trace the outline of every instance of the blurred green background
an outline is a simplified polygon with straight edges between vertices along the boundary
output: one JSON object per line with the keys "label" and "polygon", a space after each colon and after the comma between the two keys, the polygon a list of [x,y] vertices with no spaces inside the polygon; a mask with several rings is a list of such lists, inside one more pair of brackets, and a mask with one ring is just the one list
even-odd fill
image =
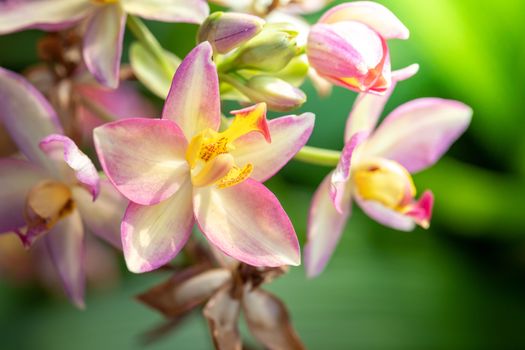
{"label": "blurred green background", "polygon": [[[420,97],[432,96],[463,100],[474,109],[474,118],[469,130],[435,167],[414,176],[419,190],[431,188],[437,197],[432,227],[427,231],[419,229],[411,233],[396,232],[382,227],[356,210],[326,271],[318,279],[306,280],[302,268],[296,268],[269,287],[287,303],[297,330],[308,347],[314,349],[525,349],[525,171],[525,87],[525,2],[506,0],[496,2],[469,0],[394,0],[379,2],[388,6],[411,30],[411,40],[390,42],[393,67],[397,69],[417,61],[422,68],[414,78],[399,84],[387,107],[387,112],[404,102]],[[138,335],[161,322],[161,317],[133,300],[133,296],[166,277],[162,273],[134,276],[122,267],[122,278],[117,287],[103,291],[88,291],[87,310],[77,311],[64,300],[53,298],[38,288],[16,286],[5,280],[0,281],[0,349],[143,349]],[[305,239],[306,217],[310,199],[317,184],[330,169],[292,162],[269,184],[290,214],[302,243]],[[316,127],[310,145],[336,149],[342,148],[343,125],[356,94],[336,88],[329,99],[319,99],[307,83],[308,102],[302,109],[317,114]],[[15,70],[20,70],[35,62],[35,41],[41,34],[35,31],[0,37],[0,65]],[[196,314],[188,323],[164,339],[147,347],[151,349],[210,349],[211,345],[204,320]],[[182,56],[191,49],[195,35],[195,26],[148,23],[163,45]]]}

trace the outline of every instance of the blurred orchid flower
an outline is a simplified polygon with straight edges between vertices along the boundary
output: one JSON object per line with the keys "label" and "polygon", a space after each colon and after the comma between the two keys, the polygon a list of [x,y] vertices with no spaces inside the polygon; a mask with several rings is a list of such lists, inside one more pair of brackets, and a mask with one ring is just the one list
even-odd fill
{"label": "blurred orchid flower", "polygon": [[235,118],[226,130],[218,132],[221,121],[220,101],[217,70],[212,60],[212,48],[207,41],[196,47],[180,65],[174,77],[172,87],[165,104],[161,119],[127,119],[107,124],[94,130],[94,140],[101,164],[112,183],[131,202],[123,219],[121,230],[125,258],[129,269],[134,272],[146,272],[166,264],[180,251],[188,239],[196,221],[209,242],[225,253],[241,261],[258,266],[298,265],[300,260],[298,242],[290,220],[274,195],[261,183],[278,171],[306,142],[313,129],[314,116],[308,113],[300,116],[287,116],[267,122],[265,118],[265,105],[261,104],[234,112]]}
{"label": "blurred orchid flower", "polygon": [[470,123],[472,112],[471,108],[457,101],[434,98],[422,98],[411,101],[400,106],[387,116],[380,126],[376,127],[381,112],[397,81],[406,79],[417,72],[417,64],[393,73],[393,84],[383,97],[364,93],[359,95],[349,116],[345,132],[345,145],[338,165],[335,170],[329,173],[315,193],[310,210],[308,230],[308,242],[305,248],[305,261],[307,274],[312,277],[321,273],[333,252],[351,212],[352,200],[355,200],[366,214],[381,224],[398,230],[411,231],[417,224],[427,229],[432,214],[433,196],[430,191],[425,191],[419,200],[415,200],[416,190],[410,174],[423,170],[434,164],[466,129]]}
{"label": "blurred orchid flower", "polygon": [[173,277],[138,296],[140,301],[160,312],[169,319],[167,324],[149,334],[150,339],[154,340],[175,327],[188,315],[199,306],[204,305],[203,313],[207,321],[216,349],[242,349],[243,345],[238,327],[241,311],[252,335],[267,349],[280,349],[301,350],[305,348],[293,327],[285,304],[274,295],[262,289],[261,286],[284,274],[287,270],[283,267],[271,268],[254,267],[240,263],[223,255],[216,251],[215,259],[208,258],[209,261],[200,261],[199,264],[175,273]]}
{"label": "blurred orchid flower", "polygon": [[377,3],[365,1],[356,1],[336,6],[325,13],[318,22],[312,27],[308,38],[307,53],[310,64],[320,76],[337,85],[359,92],[384,93],[391,84],[391,72],[389,52],[386,40],[395,38],[400,39],[408,39],[409,31],[391,11]]}
{"label": "blurred orchid flower", "polygon": [[8,33],[30,28],[34,28],[51,31],[65,29],[83,20],[86,21],[83,56],[89,70],[100,83],[111,88],[116,88],[119,82],[118,77],[126,19],[127,14],[135,15],[149,19],[168,22],[177,22],[200,23],[205,19],[209,12],[207,2],[203,0],[37,0],[25,1],[9,0],[0,3],[0,34]]}
{"label": "blurred orchid flower", "polygon": [[27,246],[31,245],[35,239],[41,236],[53,263],[59,274],[69,297],[79,307],[83,307],[84,283],[85,278],[84,265],[84,224],[94,233],[119,248],[118,229],[125,202],[108,182],[100,179],[94,166],[87,156],[81,152],[72,140],[61,134],[62,130],[55,112],[42,95],[22,77],[0,67],[0,115],[5,126],[19,149],[28,159],[0,159],[0,177],[2,178],[0,216],[0,233],[16,232]]}

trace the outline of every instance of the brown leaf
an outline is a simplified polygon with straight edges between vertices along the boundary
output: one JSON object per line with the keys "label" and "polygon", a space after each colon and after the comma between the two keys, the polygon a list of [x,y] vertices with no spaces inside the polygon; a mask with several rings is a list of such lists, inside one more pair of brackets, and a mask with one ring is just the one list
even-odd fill
{"label": "brown leaf", "polygon": [[221,350],[242,350],[242,341],[237,326],[240,310],[240,301],[232,297],[231,292],[231,286],[225,286],[216,293],[212,297],[207,304],[203,312],[208,322],[215,348]]}
{"label": "brown leaf", "polygon": [[144,293],[137,296],[138,300],[151,307],[159,311],[169,318],[178,317],[190,310],[203,303],[219,288],[229,281],[231,277],[230,271],[223,269],[212,269],[203,271],[195,267],[183,271],[167,281],[156,286]]}
{"label": "brown leaf", "polygon": [[286,307],[282,301],[270,293],[259,289],[251,291],[245,291],[242,305],[244,314],[249,328],[254,337],[266,347],[271,350],[301,350],[305,348],[291,324],[289,316]]}

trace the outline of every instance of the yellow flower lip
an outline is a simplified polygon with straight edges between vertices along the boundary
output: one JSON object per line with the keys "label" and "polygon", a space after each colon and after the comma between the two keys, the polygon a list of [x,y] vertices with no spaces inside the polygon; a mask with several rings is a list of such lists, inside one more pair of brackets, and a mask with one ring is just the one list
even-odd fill
{"label": "yellow flower lip", "polygon": [[402,212],[407,205],[411,203],[416,194],[416,189],[410,174],[404,167],[395,161],[384,159],[375,159],[359,164],[353,171],[352,176],[359,196],[365,200],[371,200],[379,202],[389,208]]}
{"label": "yellow flower lip", "polygon": [[33,187],[28,194],[26,204],[26,211],[25,215],[27,221],[28,229],[38,228],[39,230],[46,231],[50,230],[57,222],[73,212],[75,205],[72,195],[71,189],[63,183],[51,180],[44,180]]}
{"label": "yellow flower lip", "polygon": [[198,187],[216,184],[218,188],[224,188],[233,186],[247,179],[253,171],[253,166],[249,163],[240,168],[236,166],[234,158],[229,152],[235,148],[234,141],[243,136],[252,132],[258,132],[262,134],[269,143],[271,139],[266,121],[266,106],[263,102],[254,106],[242,110],[231,112],[236,116],[228,128],[222,132],[218,132],[211,129],[206,129],[193,137],[188,146],[186,153],[186,159],[191,169],[191,177],[193,185]]}

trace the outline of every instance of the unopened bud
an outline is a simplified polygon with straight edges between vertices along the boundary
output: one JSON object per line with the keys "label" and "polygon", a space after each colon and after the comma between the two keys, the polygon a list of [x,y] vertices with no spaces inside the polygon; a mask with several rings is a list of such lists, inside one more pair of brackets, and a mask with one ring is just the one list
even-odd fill
{"label": "unopened bud", "polygon": [[276,72],[286,67],[291,60],[298,54],[299,50],[297,46],[296,39],[297,33],[287,28],[273,27],[266,27],[263,31],[239,48],[239,50],[233,62],[233,66],[239,69],[254,69],[267,72]]}
{"label": "unopened bud", "polygon": [[265,23],[264,20],[256,16],[238,13],[233,13],[215,12],[207,18],[201,26],[198,33],[197,38],[199,42],[209,41],[216,52],[224,54],[241,45],[255,36],[261,31]]}
{"label": "unopened bud", "polygon": [[269,109],[282,112],[292,110],[301,106],[306,100],[306,96],[301,90],[281,79],[271,76],[258,75],[246,81],[245,88],[240,91],[247,96],[253,102],[266,102]]}

